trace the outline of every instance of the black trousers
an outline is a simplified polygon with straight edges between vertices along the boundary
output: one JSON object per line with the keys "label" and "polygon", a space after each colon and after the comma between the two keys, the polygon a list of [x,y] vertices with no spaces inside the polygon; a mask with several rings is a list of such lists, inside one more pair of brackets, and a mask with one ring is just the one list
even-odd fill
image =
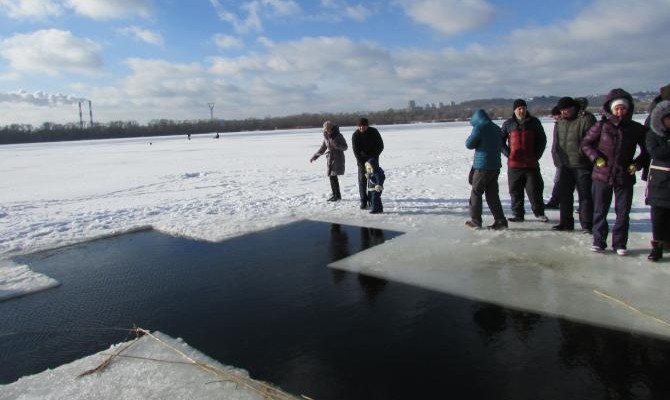
{"label": "black trousers", "polygon": [[332,192],[332,195],[337,198],[341,198],[340,188],[339,183],[338,176],[329,176],[330,184]]}
{"label": "black trousers", "polygon": [[544,187],[544,183],[539,168],[508,168],[508,183],[511,200],[511,209],[514,216],[519,217],[523,217],[525,213],[524,204],[524,191],[526,192],[533,212],[535,216],[539,216],[544,215],[544,201],[542,196]]}
{"label": "black trousers", "polygon": [[574,210],[574,190],[577,189],[580,209],[579,218],[582,229],[592,229],[593,223],[593,205],[591,189],[592,182],[591,177],[592,170],[589,168],[577,168],[561,167],[560,184],[560,224],[567,226],[574,226],[574,218],[573,214]]}
{"label": "black trousers", "polygon": [[504,221],[505,217],[499,196],[499,190],[498,179],[500,170],[474,170],[473,178],[470,201],[470,213],[471,221],[481,226],[482,222],[482,211],[483,207],[482,196],[485,196],[487,204],[494,218],[495,222]]}
{"label": "black trousers", "polygon": [[658,207],[651,206],[652,239],[654,240],[666,242],[670,242],[670,208]]}

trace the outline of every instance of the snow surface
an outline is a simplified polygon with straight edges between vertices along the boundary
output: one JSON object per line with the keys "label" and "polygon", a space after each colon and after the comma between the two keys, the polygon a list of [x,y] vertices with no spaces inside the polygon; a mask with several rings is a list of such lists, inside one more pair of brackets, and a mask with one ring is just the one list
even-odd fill
{"label": "snow surface", "polygon": [[[638,331],[666,337],[670,335],[670,270],[666,263],[651,263],[646,260],[650,237],[649,209],[644,204],[644,182],[638,181],[635,192],[628,257],[590,253],[590,235],[550,231],[550,226],[558,221],[558,210],[546,211],[551,222],[510,223],[509,231],[471,231],[462,225],[467,218],[470,187],[466,182],[473,154],[463,146],[471,128],[467,122],[453,123],[378,126],[386,144],[380,162],[387,176],[383,198],[385,214],[375,216],[359,209],[355,161],[350,150],[346,152],[347,172],[341,179],[343,202],[325,202],[330,195],[324,157],[310,165],[309,160],[323,140],[319,129],[222,134],[218,140],[211,135],[194,135],[190,141],[183,136],[0,146],[0,259],[149,227],[171,234],[216,241],[302,219],[309,219],[403,231],[407,234],[331,265],[470,298],[629,331]],[[554,169],[548,149],[541,161],[547,199],[553,185]],[[510,215],[505,166],[499,180],[504,209]],[[13,279],[11,268],[0,269],[0,291]],[[545,129],[551,136],[553,121],[543,119]],[[341,128],[350,144],[352,127]],[[493,222],[485,206],[485,223]],[[533,216],[527,203],[527,218]]]}

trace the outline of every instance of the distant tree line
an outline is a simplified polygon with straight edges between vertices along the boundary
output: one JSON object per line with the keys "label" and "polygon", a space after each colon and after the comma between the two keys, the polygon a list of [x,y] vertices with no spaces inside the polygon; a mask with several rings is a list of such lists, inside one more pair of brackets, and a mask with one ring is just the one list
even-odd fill
{"label": "distant tree line", "polygon": [[[476,109],[485,109],[493,118],[508,118],[512,113],[511,106],[514,99],[497,98],[467,101],[457,104],[427,104],[423,106],[416,106],[414,101],[410,101],[406,108],[369,112],[341,113],[309,113],[280,117],[252,118],[240,120],[182,120],[178,121],[166,119],[154,120],[142,125],[135,121],[112,121],[105,123],[98,123],[82,128],[76,123],[61,124],[46,122],[37,127],[27,124],[11,124],[0,128],[0,144],[121,138],[232,132],[320,127],[326,119],[344,127],[354,125],[360,116],[367,116],[371,123],[377,125],[403,124],[421,122],[442,122],[468,120]],[[531,113],[538,116],[547,115],[559,99],[554,96],[526,99]],[[636,110],[644,111],[655,94],[647,92],[634,94]],[[604,96],[589,96],[590,111],[598,112],[604,100]]]}

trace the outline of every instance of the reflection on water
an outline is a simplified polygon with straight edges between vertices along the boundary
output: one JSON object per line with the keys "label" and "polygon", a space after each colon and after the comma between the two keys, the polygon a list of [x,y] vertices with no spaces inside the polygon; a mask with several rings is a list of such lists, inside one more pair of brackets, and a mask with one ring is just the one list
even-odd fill
{"label": "reflection on water", "polygon": [[327,264],[398,236],[398,232],[306,221],[220,243],[206,243],[146,232],[93,242],[22,258],[36,270],[60,280],[62,287],[0,304],[0,366],[0,382],[12,382],[20,376],[56,366],[103,349],[124,339],[126,334],[113,328],[128,328],[134,324],[182,338],[192,346],[222,362],[249,370],[252,377],[275,383],[287,391],[320,399],[404,399],[429,398],[508,399],[629,399],[670,398],[670,382],[665,378],[670,366],[670,344],[659,340],[617,332],[455,297],[373,277],[326,268]]}

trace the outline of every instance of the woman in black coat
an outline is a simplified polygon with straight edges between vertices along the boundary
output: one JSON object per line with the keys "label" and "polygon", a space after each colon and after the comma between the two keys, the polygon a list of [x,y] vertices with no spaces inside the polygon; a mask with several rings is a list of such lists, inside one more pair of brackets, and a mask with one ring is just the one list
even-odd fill
{"label": "woman in black coat", "polygon": [[652,249],[648,257],[649,261],[657,261],[662,258],[664,243],[670,243],[670,101],[666,100],[659,103],[654,109],[650,118],[650,130],[646,137],[646,146],[652,158],[647,183],[646,201],[651,207],[652,237],[651,245]]}

